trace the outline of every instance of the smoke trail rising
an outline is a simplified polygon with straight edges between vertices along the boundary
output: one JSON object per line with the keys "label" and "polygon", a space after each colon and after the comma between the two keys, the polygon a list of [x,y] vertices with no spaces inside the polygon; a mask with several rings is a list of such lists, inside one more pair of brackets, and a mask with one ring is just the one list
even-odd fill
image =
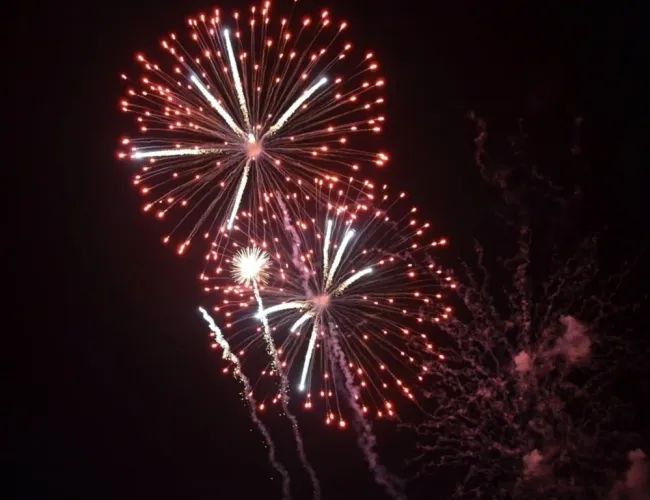
{"label": "smoke trail rising", "polygon": [[309,287],[309,281],[310,277],[308,271],[302,263],[300,257],[300,251],[301,241],[295,227],[290,220],[287,208],[279,195],[276,199],[282,211],[284,227],[290,236],[292,241],[292,262],[296,268],[302,275],[302,285],[306,296],[311,296],[312,294]]}
{"label": "smoke trail rising", "polygon": [[307,459],[302,438],[299,429],[297,420],[294,415],[290,412],[288,404],[288,380],[285,373],[282,371],[280,362],[277,351],[274,346],[267,318],[265,313],[262,299],[256,281],[253,280],[254,291],[259,307],[259,316],[262,322],[264,333],[264,337],[267,342],[268,351],[272,358],[272,362],[277,371],[280,378],[280,399],[283,411],[291,423],[293,435],[296,442],[297,450],[300,459],[303,466],[308,473],[313,486],[314,496],[316,500],[320,499],[321,494],[319,481],[313,468]]}
{"label": "smoke trail rising", "polygon": [[257,415],[255,410],[257,405],[252,395],[252,388],[249,380],[242,371],[239,359],[231,350],[229,345],[221,331],[206,310],[200,307],[199,310],[210,329],[214,333],[216,342],[223,348],[223,358],[231,362],[235,365],[234,376],[244,386],[244,394],[249,406],[251,420],[253,421],[262,435],[268,447],[268,458],[271,465],[282,477],[282,482],[283,500],[291,500],[290,485],[290,477],[288,472],[277,460],[275,456],[276,450],[269,432]]}
{"label": "smoke trail rising", "polygon": [[391,476],[382,464],[380,464],[378,456],[374,449],[376,445],[376,439],[373,433],[370,425],[365,418],[363,413],[356,400],[354,395],[359,391],[354,384],[353,377],[347,366],[344,354],[339,344],[335,328],[331,328],[329,339],[331,343],[330,355],[335,358],[332,362],[336,361],[345,378],[345,386],[349,396],[349,402],[354,411],[355,417],[354,423],[358,434],[357,442],[363,453],[364,457],[378,484],[384,487],[385,491],[395,500],[405,500],[406,498],[400,490],[402,488],[397,484],[397,479]]}
{"label": "smoke trail rising", "polygon": [[[321,496],[320,484],[315,472],[308,460],[304,449],[304,445],[300,433],[296,417],[289,411],[288,404],[288,398],[285,394],[281,394],[281,401],[283,410],[288,419],[290,420],[294,437],[296,441],[298,453],[302,464],[309,476],[312,483],[313,491],[315,500],[320,500]],[[288,383],[286,377],[286,375],[282,374],[284,388],[286,391]]]}

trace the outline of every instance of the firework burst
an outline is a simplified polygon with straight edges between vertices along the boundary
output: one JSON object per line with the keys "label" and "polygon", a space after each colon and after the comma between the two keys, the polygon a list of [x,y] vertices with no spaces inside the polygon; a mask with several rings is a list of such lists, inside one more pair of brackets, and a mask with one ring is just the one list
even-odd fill
{"label": "firework burst", "polygon": [[[292,384],[304,397],[304,405],[308,410],[320,400],[327,424],[337,420],[341,427],[347,426],[341,408],[349,406],[339,393],[349,374],[356,388],[350,396],[365,414],[372,413],[379,417],[395,415],[397,394],[409,400],[416,400],[418,382],[424,379],[430,362],[440,362],[432,336],[440,322],[446,320],[452,311],[442,303],[444,288],[456,286],[430,256],[431,248],[445,245],[445,239],[430,240],[430,223],[420,219],[417,208],[409,205],[403,192],[391,198],[387,186],[349,201],[349,193],[321,185],[316,201],[306,196],[301,201],[291,197],[275,200],[282,207],[284,231],[265,238],[249,231],[240,231],[236,224],[227,244],[210,252],[206,269],[202,276],[205,291],[222,295],[214,309],[226,319],[224,330],[240,351],[250,351],[268,323],[280,356],[280,369],[288,374]],[[238,284],[233,286],[227,277],[229,266],[241,269],[242,255],[270,260],[263,265],[268,278],[264,286],[253,285],[237,270]],[[300,206],[304,219],[292,219],[291,214],[300,212],[291,205]],[[275,371],[266,367],[261,370],[263,376]]]}
{"label": "firework burst", "polygon": [[267,253],[259,248],[241,249],[234,259],[233,277],[236,282],[247,286],[251,286],[255,283],[265,283],[268,278],[267,268],[269,261],[269,257]]}
{"label": "firework burst", "polygon": [[258,7],[252,7],[248,13],[228,15],[218,10],[188,20],[189,43],[181,44],[180,37],[172,33],[161,42],[168,65],[141,54],[136,55],[143,75],[135,79],[121,75],[128,85],[126,96],[121,102],[122,110],[135,115],[140,137],[122,139],[123,150],[118,155],[141,166],[134,182],[148,199],[143,210],[153,212],[161,219],[170,215],[175,225],[170,234],[180,230],[179,253],[183,252],[198,232],[220,234],[220,230],[230,230],[242,208],[257,218],[270,194],[310,188],[315,177],[337,172],[348,176],[365,164],[384,165],[388,158],[383,152],[369,152],[354,136],[359,133],[379,133],[383,124],[381,89],[385,81],[377,75],[378,65],[372,53],[358,53],[344,37],[346,23],[334,21],[326,10],[315,17],[271,17],[269,1]]}

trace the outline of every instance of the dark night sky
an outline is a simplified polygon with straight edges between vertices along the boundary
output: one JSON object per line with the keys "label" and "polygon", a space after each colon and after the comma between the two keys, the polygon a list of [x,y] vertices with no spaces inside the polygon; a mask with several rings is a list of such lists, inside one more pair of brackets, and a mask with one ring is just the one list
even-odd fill
{"label": "dark night sky", "polygon": [[[19,174],[8,182],[17,228],[5,232],[12,253],[9,301],[18,318],[5,328],[28,350],[13,357],[20,386],[10,410],[9,498],[114,498],[227,499],[279,498],[278,481],[270,482],[265,453],[237,395],[237,383],[220,375],[221,362],[208,348],[208,333],[195,312],[202,299],[197,282],[197,256],[180,259],[160,244],[162,229],[152,218],[142,217],[127,167],[114,159],[118,139],[131,125],[116,109],[121,89],[118,76],[139,49],[155,51],[158,38],[171,30],[182,31],[185,17],[213,5],[208,2],[119,1],[110,3],[45,5],[30,12],[12,12],[5,20],[5,30],[16,36],[3,67],[17,88],[4,99],[20,109],[19,121],[3,120],[16,133],[18,157],[3,167]],[[578,182],[586,192],[583,226],[613,224],[631,246],[648,237],[642,229],[645,187],[648,93],[643,67],[649,61],[639,8],[621,1],[594,8],[594,2],[562,2],[574,6],[559,8],[548,2],[447,2],[429,2],[359,1],[302,1],[306,12],[326,7],[351,23],[351,40],[378,53],[387,81],[388,121],[383,140],[393,159],[383,178],[406,189],[458,248],[484,232],[485,191],[472,159],[475,131],[466,114],[472,109],[485,118],[495,139],[514,133],[517,117],[525,117],[537,133],[540,161],[566,182]],[[308,452],[324,484],[324,498],[380,498],[362,462],[351,436],[324,430],[319,418],[302,424]],[[554,158],[569,158],[573,118],[583,116],[582,142],[584,151],[581,169]],[[401,460],[387,449],[397,438],[388,426],[378,430],[387,445],[380,449],[389,465]],[[221,7],[249,7],[231,0]],[[296,480],[305,476],[290,462]]]}

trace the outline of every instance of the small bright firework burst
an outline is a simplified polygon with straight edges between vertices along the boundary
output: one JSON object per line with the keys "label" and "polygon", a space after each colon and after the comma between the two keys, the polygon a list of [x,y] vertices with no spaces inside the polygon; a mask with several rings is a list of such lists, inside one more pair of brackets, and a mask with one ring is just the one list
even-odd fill
{"label": "small bright firework burst", "polygon": [[259,248],[247,248],[239,251],[233,262],[234,265],[233,276],[236,282],[250,287],[254,281],[261,283],[265,283],[268,277],[268,273],[266,268],[269,262],[269,257],[266,251]]}
{"label": "small bright firework burst", "polygon": [[[429,223],[420,219],[417,208],[409,205],[403,192],[392,199],[385,185],[377,194],[366,193],[353,200],[342,190],[322,189],[315,201],[290,197],[276,200],[284,213],[284,230],[266,238],[235,227],[227,244],[209,252],[207,270],[202,276],[206,292],[216,292],[220,297],[214,310],[225,316],[224,331],[239,352],[250,351],[268,323],[279,354],[281,367],[298,393],[303,394],[305,408],[312,408],[321,399],[327,424],[338,418],[340,427],[345,427],[342,409],[350,405],[341,397],[352,398],[362,411],[379,417],[395,415],[397,395],[413,401],[418,394],[417,384],[423,380],[432,363],[443,361],[436,351],[434,338],[438,323],[450,317],[451,309],[443,304],[444,287],[456,287],[451,278],[431,258],[432,247],[445,246],[445,239],[431,240]],[[267,284],[252,293],[249,284],[242,277],[234,287],[227,278],[229,267],[241,267],[241,255],[268,255],[270,261]],[[300,205],[304,216],[301,220],[291,219],[292,205]],[[263,359],[259,366],[263,376],[274,372]],[[279,398],[269,391],[274,402]],[[263,392],[269,388],[257,385]]]}
{"label": "small bright firework burst", "polygon": [[260,7],[252,7],[248,13],[230,15],[218,10],[188,20],[190,32],[189,43],[183,45],[174,32],[161,41],[169,66],[142,54],[136,55],[144,74],[136,79],[121,75],[128,84],[126,97],[120,102],[122,110],[135,115],[141,137],[123,139],[120,157],[129,159],[142,166],[134,182],[149,200],[143,208],[163,219],[168,213],[175,219],[173,232],[181,228],[179,254],[197,233],[231,229],[240,210],[248,210],[255,218],[269,194],[313,185],[313,178],[336,172],[349,176],[365,164],[383,165],[388,159],[385,153],[368,151],[367,146],[352,137],[355,133],[380,133],[384,121],[381,91],[385,81],[377,75],[378,65],[372,53],[356,51],[344,37],[346,22],[335,22],[326,10],[312,18],[271,18],[269,1]]}

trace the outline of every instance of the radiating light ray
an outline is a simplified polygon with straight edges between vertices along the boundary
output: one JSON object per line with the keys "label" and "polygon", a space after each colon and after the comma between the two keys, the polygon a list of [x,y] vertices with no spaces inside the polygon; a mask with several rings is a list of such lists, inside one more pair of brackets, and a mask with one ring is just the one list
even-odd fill
{"label": "radiating light ray", "polygon": [[248,130],[252,129],[247,105],[237,64],[237,61],[232,47],[229,30],[224,30],[223,34],[226,41],[227,51],[231,69],[234,82],[240,107]]}
{"label": "radiating light ray", "polygon": [[207,89],[196,75],[191,75],[190,79],[199,90],[204,97],[230,127],[233,132],[240,136],[245,138],[247,137],[243,130],[236,124],[232,117],[212,94]]}
{"label": "radiating light ray", "polygon": [[247,185],[250,171],[251,163],[250,157],[246,162],[243,173],[242,173],[236,195],[234,201],[230,216],[228,220],[227,227],[228,230],[231,230],[236,216],[241,204],[242,198]]}
{"label": "radiating light ray", "polygon": [[326,227],[326,231],[323,246],[323,272],[328,276],[329,268],[329,249],[331,241],[331,235],[333,223],[332,220],[327,220]]}
{"label": "radiating light ray", "polygon": [[[308,305],[303,302],[288,302],[286,303],[278,304],[268,308],[264,310],[267,316],[276,312],[285,310],[294,309],[304,309]],[[258,312],[255,316],[256,319],[260,319],[261,317]]]}
{"label": "radiating light ray", "polygon": [[163,157],[184,156],[193,156],[219,153],[223,150],[215,148],[207,148],[203,149],[199,148],[181,148],[177,149],[172,149],[152,151],[137,151],[132,154],[133,159],[139,159]]}
{"label": "radiating light ray", "polygon": [[299,388],[300,392],[305,390],[305,384],[313,356],[314,348],[315,348],[319,325],[318,320],[315,320],[313,326],[303,364],[303,368],[302,373],[300,379]]}
{"label": "radiating light ray", "polygon": [[313,94],[322,86],[327,83],[327,78],[323,77],[308,89],[294,102],[268,131],[265,136],[270,136],[278,132],[304,103]]}
{"label": "radiating light ray", "polygon": [[333,279],[337,270],[342,259],[346,248],[350,241],[354,236],[355,233],[354,230],[347,231],[339,248],[338,249],[331,267],[328,272],[325,284],[326,289],[330,287]]}
{"label": "radiating light ray", "polygon": [[373,269],[369,267],[360,271],[346,279],[341,285],[334,290],[333,294],[339,294],[343,292],[346,288],[355,282],[368,274],[372,273]]}
{"label": "radiating light ray", "polygon": [[303,324],[311,318],[313,317],[314,313],[310,311],[303,314],[290,328],[290,332],[295,333],[302,324]]}

